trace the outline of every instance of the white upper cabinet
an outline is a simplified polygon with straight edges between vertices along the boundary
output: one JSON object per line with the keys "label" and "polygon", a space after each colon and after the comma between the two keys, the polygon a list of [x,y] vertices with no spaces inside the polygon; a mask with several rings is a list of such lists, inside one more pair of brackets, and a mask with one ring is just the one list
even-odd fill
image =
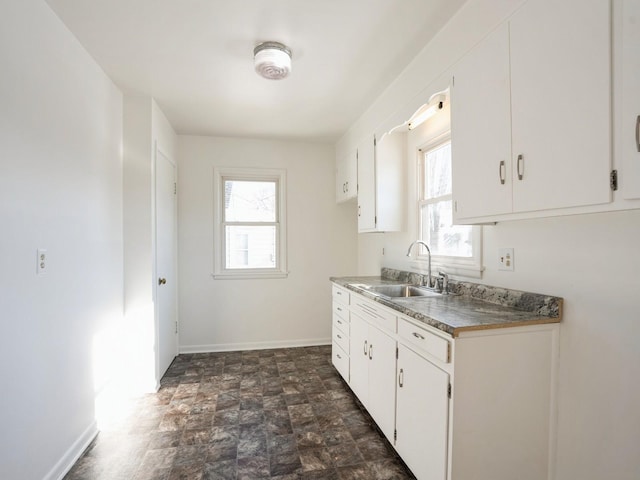
{"label": "white upper cabinet", "polygon": [[529,0],[513,16],[464,57],[454,69],[452,108],[453,186],[455,219],[468,222],[474,219],[491,220],[502,214],[528,212],[608,203],[612,200],[608,177],[611,169],[611,8],[609,0]]}
{"label": "white upper cabinet", "polygon": [[398,231],[402,230],[403,216],[403,194],[402,190],[404,170],[403,166],[404,146],[405,134],[385,134],[380,140],[376,140],[375,136],[368,137],[358,148],[357,176],[358,182],[358,231],[362,233],[371,232]]}
{"label": "white upper cabinet", "polygon": [[492,33],[457,65],[451,94],[452,140],[452,159],[453,194],[456,204],[457,217],[466,218],[507,213],[512,211],[510,87],[509,56],[509,38],[508,25],[504,24]]}
{"label": "white upper cabinet", "polygon": [[[515,161],[513,206],[515,211],[520,212],[606,203],[611,201],[609,182],[611,163],[611,8],[609,0],[529,0],[511,19],[510,26],[512,125],[512,149]],[[518,175],[518,155],[521,159]]]}
{"label": "white upper cabinet", "polygon": [[336,202],[339,203],[347,201],[357,197],[357,150],[354,151],[343,157],[336,159]]}
{"label": "white upper cabinet", "polygon": [[374,137],[370,137],[360,144],[358,148],[357,160],[358,204],[358,232],[376,231],[376,170]]}
{"label": "white upper cabinet", "polygon": [[621,140],[621,148],[623,175],[621,188],[624,199],[640,199],[640,57],[638,53],[640,44],[640,0],[625,0],[623,4],[622,45],[622,114],[620,130]]}

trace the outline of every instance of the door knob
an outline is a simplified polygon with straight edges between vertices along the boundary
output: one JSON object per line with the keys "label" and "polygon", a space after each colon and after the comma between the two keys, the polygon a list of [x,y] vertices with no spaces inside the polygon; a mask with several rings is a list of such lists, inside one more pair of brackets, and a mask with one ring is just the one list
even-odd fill
{"label": "door knob", "polygon": [[161,285],[167,284],[166,283],[166,278],[159,278],[158,280],[158,284]]}

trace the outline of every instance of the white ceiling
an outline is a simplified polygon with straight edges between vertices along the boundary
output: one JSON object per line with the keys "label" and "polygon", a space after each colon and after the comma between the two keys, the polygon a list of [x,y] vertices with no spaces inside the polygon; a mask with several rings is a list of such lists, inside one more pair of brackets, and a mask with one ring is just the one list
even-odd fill
{"label": "white ceiling", "polygon": [[[123,91],[148,94],[154,97],[178,133],[210,135],[285,138],[333,142],[347,129],[459,8],[465,0],[79,0],[46,0],[52,8],[106,72]],[[293,56],[293,68],[289,78],[278,81],[262,79],[253,70],[253,47],[263,41],[278,41],[290,46]]]}

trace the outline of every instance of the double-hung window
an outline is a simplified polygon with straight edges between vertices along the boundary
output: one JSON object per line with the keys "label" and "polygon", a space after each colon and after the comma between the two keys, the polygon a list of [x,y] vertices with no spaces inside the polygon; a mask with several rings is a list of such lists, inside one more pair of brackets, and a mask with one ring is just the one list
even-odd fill
{"label": "double-hung window", "polygon": [[[420,237],[429,245],[432,257],[432,267],[442,268],[448,273],[479,278],[481,270],[481,227],[453,225],[452,205],[451,145],[450,134],[446,133],[419,149],[418,169],[420,173],[418,207],[419,217],[418,221]],[[427,259],[426,250],[421,249],[418,256],[418,263],[424,263]]]}
{"label": "double-hung window", "polygon": [[286,276],[286,253],[285,200],[286,176],[284,170],[260,169],[218,168],[214,169],[215,200],[216,208],[214,250],[214,278],[245,278],[268,277],[274,278]]}

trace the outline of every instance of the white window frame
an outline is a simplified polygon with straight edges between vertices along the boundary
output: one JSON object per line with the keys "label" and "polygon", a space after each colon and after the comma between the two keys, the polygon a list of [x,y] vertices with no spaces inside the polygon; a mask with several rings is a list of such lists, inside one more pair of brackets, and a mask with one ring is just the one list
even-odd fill
{"label": "white window frame", "polygon": [[[287,263],[287,252],[286,241],[287,237],[286,220],[286,169],[273,169],[226,167],[214,167],[214,240],[213,244],[214,256],[214,270],[213,277],[217,279],[284,278],[288,276]],[[276,222],[240,222],[244,225],[276,225],[276,264],[275,268],[230,269],[226,268],[226,241],[225,228],[227,224],[224,220],[225,193],[224,182],[229,179],[240,181],[260,181],[276,183]],[[231,222],[230,224],[238,224],[238,222]]]}
{"label": "white window frame", "polygon": [[[482,226],[472,226],[472,243],[473,255],[469,257],[464,257],[440,255],[431,255],[432,274],[436,275],[439,270],[445,272],[449,275],[473,278],[481,278],[483,269],[482,262]],[[428,152],[451,141],[451,132],[448,131],[431,138],[417,148],[416,155],[417,162],[416,166],[417,178],[416,190],[417,194],[417,216],[416,223],[418,236],[422,235],[422,206],[445,200],[452,200],[452,194],[442,196],[427,200],[423,199],[425,171],[426,164],[425,157]],[[411,263],[411,268],[425,274],[428,269],[428,256],[425,249],[420,245],[415,261]]]}

